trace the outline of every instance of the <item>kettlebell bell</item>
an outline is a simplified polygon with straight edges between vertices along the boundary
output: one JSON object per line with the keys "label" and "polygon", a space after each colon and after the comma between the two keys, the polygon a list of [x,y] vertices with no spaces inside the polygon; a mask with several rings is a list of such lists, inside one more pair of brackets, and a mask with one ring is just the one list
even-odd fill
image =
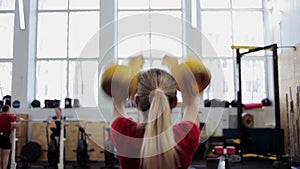
{"label": "kettlebell bell", "polygon": [[211,78],[211,74],[210,72],[202,62],[201,60],[195,57],[188,57],[180,63],[178,63],[178,58],[174,56],[165,55],[163,59],[163,64],[167,66],[174,77],[177,83],[177,86],[178,90],[180,90],[180,86],[178,84],[183,84],[190,83],[191,78],[194,78],[198,86],[192,85],[192,90],[196,91],[196,89],[199,93],[201,92],[209,85]]}
{"label": "kettlebell bell", "polygon": [[101,78],[100,83],[103,90],[109,97],[113,97],[117,95],[119,96],[122,95],[122,97],[126,97],[132,99],[134,96],[137,90],[137,80],[138,74],[141,68],[142,68],[143,62],[144,60],[142,55],[138,55],[140,56],[136,56],[128,58],[128,65],[114,64],[110,65],[104,69],[103,73],[101,74]]}

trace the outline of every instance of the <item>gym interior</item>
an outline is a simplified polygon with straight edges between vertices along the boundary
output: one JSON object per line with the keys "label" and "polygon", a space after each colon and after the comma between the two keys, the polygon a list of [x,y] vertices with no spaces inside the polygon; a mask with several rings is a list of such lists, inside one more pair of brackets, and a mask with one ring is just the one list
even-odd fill
{"label": "gym interior", "polygon": [[[129,56],[144,55],[143,69],[157,67],[168,71],[167,66],[161,62],[165,55],[177,56],[180,62],[188,56],[198,56],[210,71],[212,78],[207,88],[199,94],[199,109],[201,134],[200,145],[193,158],[190,169],[292,169],[300,168],[300,70],[297,65],[300,61],[300,21],[299,16],[300,0],[124,0],[0,0],[0,106],[10,105],[12,113],[22,125],[13,130],[11,135],[12,145],[9,168],[121,168],[109,137],[112,107],[112,99],[105,94],[100,86],[100,78],[104,68],[112,63],[127,64]],[[182,120],[182,99],[178,90],[178,103],[171,113],[174,124]],[[127,100],[127,115],[137,121],[142,120],[133,100]],[[64,119],[54,120],[56,106],[60,107]],[[61,128],[58,138],[56,125],[58,121]]]}

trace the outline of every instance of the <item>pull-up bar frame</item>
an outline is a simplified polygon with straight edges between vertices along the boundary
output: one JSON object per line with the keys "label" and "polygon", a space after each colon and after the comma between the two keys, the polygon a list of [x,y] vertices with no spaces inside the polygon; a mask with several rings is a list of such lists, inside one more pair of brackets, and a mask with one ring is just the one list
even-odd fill
{"label": "pull-up bar frame", "polygon": [[[263,50],[271,50],[273,54],[273,67],[274,89],[274,95],[275,117],[275,127],[277,143],[276,144],[276,157],[279,162],[282,158],[282,156],[281,147],[284,145],[281,145],[280,140],[282,136],[281,137],[280,128],[281,130],[280,113],[279,92],[278,70],[278,57],[277,48],[278,48],[277,44],[273,44],[266,46],[262,47],[244,46],[232,46],[232,49],[236,49],[236,62],[238,70],[238,79],[239,85],[238,83],[237,100],[238,104],[237,107],[238,123],[238,127],[240,132],[241,146],[243,147],[247,138],[246,137],[245,127],[242,122],[243,107],[242,106],[242,98],[241,71],[241,59],[244,55],[255,52]],[[242,53],[241,54],[240,49],[248,49],[248,51]]]}

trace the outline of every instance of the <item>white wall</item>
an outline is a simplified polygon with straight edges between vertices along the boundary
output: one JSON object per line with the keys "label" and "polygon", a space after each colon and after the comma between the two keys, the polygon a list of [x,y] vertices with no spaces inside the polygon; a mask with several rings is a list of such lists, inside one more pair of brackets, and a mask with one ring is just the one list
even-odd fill
{"label": "white wall", "polygon": [[300,32],[299,34],[300,26],[300,20],[299,16],[300,6],[300,1],[298,0],[273,0],[274,4],[272,4],[268,7],[269,9],[271,22],[270,23],[272,28],[273,26],[273,42],[277,43],[280,46],[292,46],[296,45],[300,43]]}
{"label": "white wall", "polygon": [[28,108],[29,104],[34,98],[35,82],[35,62],[36,30],[36,15],[37,5],[36,0],[27,0],[29,1],[24,1],[24,5],[25,25],[26,26],[25,30],[21,30],[19,24],[20,23],[19,18],[18,3],[16,3],[15,18],[13,53],[14,57],[13,58],[12,94],[12,100],[19,100],[21,103],[21,108]]}
{"label": "white wall", "polygon": [[298,0],[285,0],[285,5],[283,5],[282,19],[281,26],[281,31],[282,35],[281,39],[282,41],[282,45],[295,45],[300,43],[300,20],[299,16],[300,6],[300,1]]}

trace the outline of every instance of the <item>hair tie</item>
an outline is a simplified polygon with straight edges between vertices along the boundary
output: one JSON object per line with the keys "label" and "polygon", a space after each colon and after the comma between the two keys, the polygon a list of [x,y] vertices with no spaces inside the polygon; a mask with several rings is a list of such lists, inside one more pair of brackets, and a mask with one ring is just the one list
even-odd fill
{"label": "hair tie", "polygon": [[160,93],[164,93],[165,92],[161,89],[159,88],[155,88],[157,89],[154,89],[154,93],[156,94]]}
{"label": "hair tie", "polygon": [[162,94],[165,92],[161,89],[157,88],[153,90],[152,90],[149,95],[149,102],[151,103],[153,98],[155,95],[161,93]]}

